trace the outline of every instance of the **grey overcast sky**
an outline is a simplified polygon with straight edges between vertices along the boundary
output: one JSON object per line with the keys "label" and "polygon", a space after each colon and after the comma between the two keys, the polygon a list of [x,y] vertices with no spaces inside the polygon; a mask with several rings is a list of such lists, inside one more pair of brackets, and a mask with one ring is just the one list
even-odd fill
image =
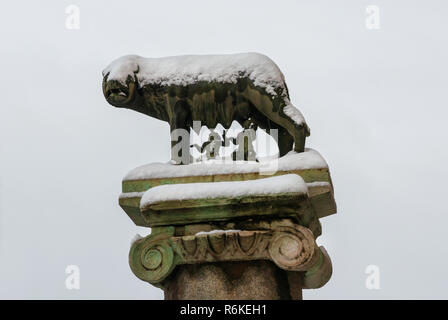
{"label": "grey overcast sky", "polygon": [[[285,75],[293,103],[301,109],[312,131],[306,145],[318,150],[330,164],[339,214],[322,219],[323,233],[319,240],[327,249],[333,261],[334,275],[325,288],[304,291],[304,299],[331,299],[448,298],[448,258],[447,239],[448,211],[446,198],[448,169],[447,133],[448,5],[446,1],[379,0],[313,1],[131,1],[18,1],[3,2],[0,17],[1,58],[0,151],[0,298],[78,299],[83,298],[162,299],[163,292],[137,279],[130,270],[127,259],[130,240],[136,233],[147,234],[147,230],[135,226],[118,205],[122,177],[135,166],[169,159],[169,130],[167,124],[127,110],[119,110],[107,105],[101,90],[101,71],[112,60],[127,53],[151,57],[185,54],[213,54],[255,51],[266,54],[277,63]],[[66,265],[79,265],[81,290],[66,290]],[[65,25],[67,6],[72,4],[80,8],[80,30],[68,30]],[[367,265],[377,265],[380,271],[380,290],[368,290],[365,285]],[[376,5],[380,10],[380,29],[366,29],[367,5]]]}

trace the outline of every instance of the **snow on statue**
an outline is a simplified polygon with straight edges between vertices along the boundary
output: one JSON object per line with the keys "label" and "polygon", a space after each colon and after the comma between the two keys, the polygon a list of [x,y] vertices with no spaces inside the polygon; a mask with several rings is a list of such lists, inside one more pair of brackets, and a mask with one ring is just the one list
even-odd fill
{"label": "snow on statue", "polygon": [[193,126],[193,121],[199,121],[209,128],[214,128],[219,124],[228,129],[235,120],[245,128],[260,127],[270,133],[271,129],[277,129],[277,139],[280,155],[284,155],[293,149],[297,152],[303,152],[306,138],[309,134],[309,129],[300,111],[291,104],[287,87],[282,73],[275,63],[266,56],[256,53],[244,53],[242,54],[216,55],[195,55],[158,58],[145,58],[133,55],[122,57],[112,62],[103,72],[103,92],[106,99],[113,106],[134,110],[169,123],[171,132],[178,129],[190,130]]}

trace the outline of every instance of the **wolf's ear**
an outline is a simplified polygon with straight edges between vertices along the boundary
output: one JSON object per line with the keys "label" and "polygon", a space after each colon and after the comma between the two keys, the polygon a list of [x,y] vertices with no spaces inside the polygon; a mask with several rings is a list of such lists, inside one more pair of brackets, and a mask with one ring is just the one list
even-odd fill
{"label": "wolf's ear", "polygon": [[107,83],[107,80],[109,76],[110,72],[108,72],[105,74],[103,73],[105,72],[102,73],[103,77],[103,85],[106,81]]}

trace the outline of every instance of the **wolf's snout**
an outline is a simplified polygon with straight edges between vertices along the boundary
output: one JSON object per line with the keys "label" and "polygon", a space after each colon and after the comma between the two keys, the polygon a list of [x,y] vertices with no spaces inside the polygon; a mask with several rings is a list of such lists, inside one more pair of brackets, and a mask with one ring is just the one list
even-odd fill
{"label": "wolf's snout", "polygon": [[113,82],[108,82],[105,89],[105,94],[106,98],[109,98],[115,96],[127,97],[128,95],[128,90],[124,87],[120,85]]}

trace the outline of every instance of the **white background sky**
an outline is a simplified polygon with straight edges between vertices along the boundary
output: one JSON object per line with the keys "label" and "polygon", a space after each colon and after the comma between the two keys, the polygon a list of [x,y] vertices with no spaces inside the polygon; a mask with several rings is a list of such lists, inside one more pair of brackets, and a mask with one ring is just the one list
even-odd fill
{"label": "white background sky", "polygon": [[[318,150],[330,164],[339,214],[322,219],[323,231],[318,243],[325,245],[333,261],[334,275],[325,288],[304,291],[304,299],[331,299],[448,298],[446,227],[448,223],[447,192],[447,55],[448,6],[446,1],[353,0],[339,1],[80,1],[10,1],[3,4],[0,13],[0,85],[2,89],[0,110],[0,298],[46,298],[69,299],[87,298],[162,299],[163,292],[137,279],[130,270],[127,257],[131,238],[138,232],[146,234],[146,230],[136,227],[118,205],[122,177],[131,169],[144,163],[169,160],[169,130],[167,124],[131,111],[115,109],[106,103],[101,90],[101,71],[110,61],[124,54],[137,54],[150,57],[184,54],[228,53],[254,51],[266,54],[277,63],[285,75],[292,101],[303,113],[312,131],[306,145]],[[65,267],[71,264],[79,265],[81,272],[81,289],[68,291],[65,286]],[[380,7],[381,30],[366,30],[366,5],[376,5]],[[69,3],[80,7],[80,30],[67,30],[65,8]],[[365,268],[371,263],[380,267],[380,290],[367,290]]]}

